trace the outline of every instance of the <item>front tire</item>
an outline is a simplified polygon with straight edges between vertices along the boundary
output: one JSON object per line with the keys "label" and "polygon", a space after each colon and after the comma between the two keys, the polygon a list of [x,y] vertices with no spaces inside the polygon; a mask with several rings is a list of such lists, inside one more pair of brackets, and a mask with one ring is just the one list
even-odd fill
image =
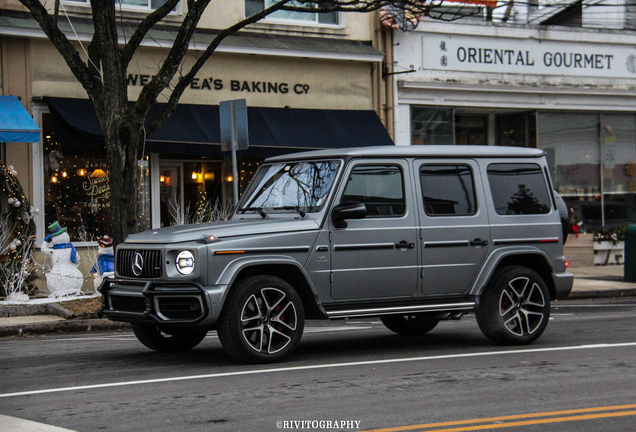
{"label": "front tire", "polygon": [[147,347],[153,350],[161,352],[181,352],[190,350],[199,344],[206,336],[207,330],[183,328],[179,328],[161,329],[154,325],[150,324],[145,324],[133,323],[132,328],[135,335],[140,342]]}
{"label": "front tire", "polygon": [[547,327],[550,313],[550,300],[547,288],[542,278],[535,271],[519,266],[504,268],[497,273],[487,287],[482,295],[476,313],[477,322],[484,335],[494,342],[509,345],[519,345],[528,344],[538,339]]}
{"label": "front tire", "polygon": [[221,343],[230,356],[242,362],[255,363],[269,363],[279,361],[291,354],[300,342],[304,327],[304,311],[302,303],[296,292],[286,281],[274,276],[260,275],[241,280],[232,289],[227,299],[218,324],[218,335]]}
{"label": "front tire", "polygon": [[380,317],[383,324],[390,330],[401,335],[413,336],[425,334],[433,330],[440,321],[429,314],[423,313],[418,314],[404,315],[388,315]]}

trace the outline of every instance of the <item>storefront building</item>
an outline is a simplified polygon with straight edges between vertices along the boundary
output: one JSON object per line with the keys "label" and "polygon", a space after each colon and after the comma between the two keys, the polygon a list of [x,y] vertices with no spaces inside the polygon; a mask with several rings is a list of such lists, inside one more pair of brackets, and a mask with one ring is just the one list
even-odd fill
{"label": "storefront building", "polygon": [[[139,191],[140,230],[202,220],[203,208],[226,212],[232,207],[232,185],[236,180],[244,188],[260,162],[267,156],[312,149],[394,144],[380,118],[381,64],[384,57],[374,32],[377,18],[370,14],[291,14],[281,12],[227,39],[199,73],[183,96],[176,113],[153,135],[146,137],[144,158],[138,162],[141,179]],[[40,143],[5,144],[1,162],[14,165],[35,207],[40,209],[37,222],[37,244],[42,243],[47,226],[54,221],[67,228],[72,242],[78,246],[95,245],[95,240],[110,231],[110,190],[117,186],[111,183],[101,132],[92,105],[60,56],[19,3],[4,11],[0,19],[2,58],[2,93],[19,96],[42,131]],[[138,51],[128,70],[129,99],[133,101],[156,70],[176,34],[170,23],[178,24],[181,6],[161,30],[154,33]],[[249,149],[239,152],[239,180],[232,177],[230,154],[221,150],[219,122],[219,102],[245,98],[248,107]],[[199,43],[202,48],[213,36],[213,30],[226,27],[241,19],[250,8],[263,8],[264,1],[237,0],[210,6],[186,63],[194,61]],[[63,1],[73,29],[65,18],[60,25],[71,40],[79,39],[85,47],[91,36],[91,26],[88,20],[88,2]],[[140,9],[137,1],[124,2],[124,14],[131,22],[142,17],[156,2]]]}
{"label": "storefront building", "polygon": [[413,71],[395,76],[395,145],[425,145],[448,144],[517,146],[541,148],[547,152],[554,187],[574,210],[576,218],[589,230],[598,230],[602,227],[616,227],[636,222],[636,69],[636,35],[633,31],[561,26],[544,26],[480,22],[465,20],[461,23],[424,22],[413,32],[395,32],[394,57],[396,70]]}

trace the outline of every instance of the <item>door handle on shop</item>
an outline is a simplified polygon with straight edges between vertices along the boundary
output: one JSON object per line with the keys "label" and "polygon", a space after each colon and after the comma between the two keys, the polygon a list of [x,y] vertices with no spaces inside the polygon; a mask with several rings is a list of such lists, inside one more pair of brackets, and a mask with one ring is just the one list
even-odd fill
{"label": "door handle on shop", "polygon": [[472,246],[486,246],[488,245],[488,241],[486,240],[481,241],[483,240],[477,238],[470,242],[471,247]]}
{"label": "door handle on shop", "polygon": [[404,249],[408,248],[411,249],[415,247],[414,243],[409,243],[405,241],[401,241],[401,242],[396,244],[396,248],[400,249]]}

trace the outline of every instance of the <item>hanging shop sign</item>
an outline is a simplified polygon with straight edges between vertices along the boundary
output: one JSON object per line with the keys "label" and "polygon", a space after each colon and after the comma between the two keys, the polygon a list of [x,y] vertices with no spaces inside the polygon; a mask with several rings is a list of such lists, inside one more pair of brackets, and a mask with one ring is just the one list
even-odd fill
{"label": "hanging shop sign", "polygon": [[636,78],[636,48],[626,45],[587,43],[560,41],[548,41],[533,39],[521,39],[439,34],[427,34],[422,37],[423,70],[449,70],[453,71],[575,76],[585,77]]}
{"label": "hanging shop sign", "polygon": [[[219,91],[223,90],[240,93],[258,93],[279,94],[302,95],[309,94],[310,88],[309,84],[303,83],[273,82],[265,81],[241,80],[227,80],[211,77],[197,78],[192,79],[189,89],[195,90]],[[128,86],[144,86],[152,80],[153,75],[137,74],[128,74],[127,81]]]}

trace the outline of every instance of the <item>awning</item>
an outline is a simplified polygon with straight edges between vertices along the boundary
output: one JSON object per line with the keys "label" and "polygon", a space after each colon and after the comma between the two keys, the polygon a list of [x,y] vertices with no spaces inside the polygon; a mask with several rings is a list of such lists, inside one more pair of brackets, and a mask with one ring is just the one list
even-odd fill
{"label": "awning", "polygon": [[[265,157],[297,151],[317,149],[393,145],[391,138],[374,111],[297,109],[248,107],[249,149],[238,153],[245,156]],[[174,114],[155,132],[146,139],[146,150],[152,152],[202,156],[215,156],[222,155],[220,143],[219,105],[201,105],[179,104]],[[79,153],[103,144],[103,134],[90,100],[46,97],[46,101],[49,105],[55,131],[65,153]],[[149,119],[159,112],[163,105],[158,104],[149,112]]]}
{"label": "awning", "polygon": [[17,142],[22,143],[35,142],[39,142],[40,138],[40,129],[16,96],[0,96],[0,142]]}

